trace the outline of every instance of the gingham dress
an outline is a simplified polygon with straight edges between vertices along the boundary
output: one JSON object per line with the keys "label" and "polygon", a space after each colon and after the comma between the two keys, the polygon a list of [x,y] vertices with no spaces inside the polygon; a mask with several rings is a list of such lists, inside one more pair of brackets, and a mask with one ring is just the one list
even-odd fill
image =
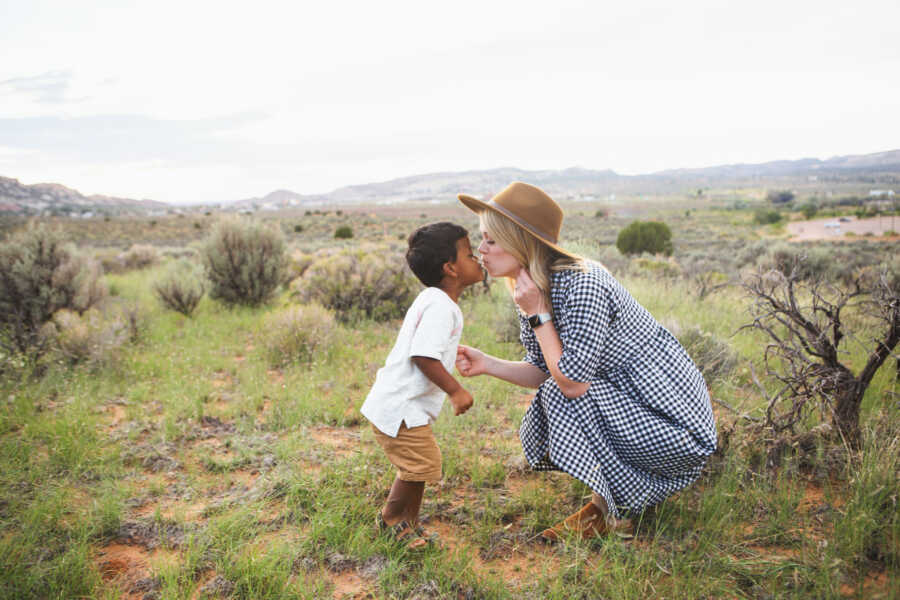
{"label": "gingham dress", "polygon": [[[562,271],[551,274],[551,298],[554,322],[564,350],[558,364],[560,371],[571,380],[591,383],[587,393],[575,399],[567,399],[551,376],[540,386],[521,423],[520,438],[527,461],[534,470],[562,470],[587,484],[592,490],[604,497],[616,517],[623,511],[639,511],[662,500],[693,482],[699,475],[707,457],[716,449],[716,432],[709,396],[703,377],[678,341],[663,327],[602,267],[593,264],[588,272]],[[527,321],[520,316],[520,338],[526,350],[525,361],[548,372],[540,347]]]}

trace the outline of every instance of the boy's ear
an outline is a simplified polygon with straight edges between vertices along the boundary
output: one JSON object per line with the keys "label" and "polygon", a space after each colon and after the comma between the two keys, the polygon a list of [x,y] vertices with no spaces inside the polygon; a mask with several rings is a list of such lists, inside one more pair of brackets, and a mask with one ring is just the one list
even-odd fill
{"label": "boy's ear", "polygon": [[445,277],[451,277],[455,278],[458,275],[456,267],[453,263],[448,261],[442,265],[442,271]]}

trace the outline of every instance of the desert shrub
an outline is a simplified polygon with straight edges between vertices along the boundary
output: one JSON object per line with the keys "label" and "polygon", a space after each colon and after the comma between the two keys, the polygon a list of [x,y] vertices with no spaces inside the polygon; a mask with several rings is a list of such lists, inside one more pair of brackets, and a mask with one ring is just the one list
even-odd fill
{"label": "desert shrub", "polygon": [[306,271],[316,259],[315,255],[298,251],[296,251],[290,255],[288,262],[286,280],[292,281],[304,275]]}
{"label": "desert shrub", "polygon": [[[837,260],[835,255],[828,249],[819,247],[804,247],[782,242],[770,247],[767,252],[757,259],[757,265],[764,270],[774,270],[789,274],[792,268],[799,268],[799,278],[803,280],[817,280],[827,277],[834,277],[849,276],[849,269],[850,265]],[[803,256],[802,262],[797,260]]]}
{"label": "desert shrub", "polygon": [[710,294],[727,286],[730,280],[728,274],[729,270],[728,259],[723,256],[710,256],[697,253],[692,253],[685,256],[681,263],[683,275],[690,280],[692,291],[697,294],[699,299],[703,300]]}
{"label": "desert shrub", "polygon": [[657,277],[670,279],[677,277],[681,274],[681,270],[678,264],[671,260],[659,260],[655,258],[644,256],[636,259],[633,263],[633,267],[644,274],[648,274]]}
{"label": "desert shrub", "polygon": [[680,332],[677,337],[694,362],[703,374],[708,384],[716,380],[724,380],[733,372],[738,363],[738,356],[727,343],[714,335],[695,327],[690,327]]}
{"label": "desert shrub", "polygon": [[765,208],[759,208],[754,213],[754,223],[762,225],[777,223],[781,221],[782,217],[781,213],[779,211]]}
{"label": "desert shrub", "polygon": [[818,206],[813,202],[807,202],[800,206],[799,209],[806,219],[810,219],[814,217],[818,212]]}
{"label": "desert shrub", "polygon": [[97,308],[92,308],[81,314],[68,309],[63,309],[55,313],[52,320],[42,328],[41,333],[54,354],[72,364],[82,363],[94,366],[108,363],[118,358],[118,350],[132,338],[132,329],[126,315],[118,311],[102,311]]}
{"label": "desert shrub", "polygon": [[335,311],[338,319],[345,322],[361,318],[384,320],[402,317],[421,285],[410,272],[401,253],[380,248],[357,248],[321,255],[307,270],[303,277],[295,281],[293,288],[305,303],[316,302]]}
{"label": "desert shrub", "polygon": [[610,244],[602,247],[596,259],[608,270],[614,274],[624,273],[628,268],[630,263],[629,258],[623,255],[615,246]]}
{"label": "desert shrub", "polygon": [[634,221],[618,233],[616,247],[624,254],[639,254],[645,252],[653,254],[660,254],[671,255],[673,249],[671,239],[672,235],[669,227],[665,223],[650,221],[646,222]]}
{"label": "desert shrub", "polygon": [[121,253],[117,252],[114,250],[102,250],[104,251],[99,251],[94,254],[94,260],[100,264],[104,274],[115,274],[124,272],[126,270],[125,266],[119,257]]}
{"label": "desert shrub", "polygon": [[200,266],[186,259],[181,259],[169,265],[163,276],[153,283],[153,292],[164,307],[190,317],[205,293],[206,289],[206,283]]}
{"label": "desert shrub", "polygon": [[334,237],[337,239],[348,239],[353,238],[354,234],[352,228],[349,226],[340,226],[335,230]]}
{"label": "desert shrub", "polygon": [[737,249],[735,260],[735,264],[738,268],[750,265],[755,265],[760,256],[766,253],[769,247],[769,243],[762,240],[751,242]]}
{"label": "desert shrub", "polygon": [[107,289],[101,278],[101,270],[97,263],[76,252],[72,245],[66,244],[59,232],[39,225],[13,235],[0,246],[0,344],[9,352],[43,352],[40,330],[58,310],[65,309],[82,312],[96,304],[107,295]]}
{"label": "desert shrub", "polygon": [[269,316],[266,320],[265,330],[269,332],[266,339],[267,360],[272,367],[280,367],[292,363],[306,363],[312,360],[317,349],[328,347],[336,330],[334,314],[320,305],[311,304],[292,307]]}
{"label": "desert shrub", "polygon": [[269,300],[283,281],[286,272],[287,258],[283,234],[278,228],[265,225],[257,221],[246,221],[231,219],[218,222],[201,248],[201,255],[210,285],[210,296],[231,305],[237,304],[257,306]]}
{"label": "desert shrub", "polygon": [[505,306],[496,310],[492,314],[492,328],[495,333],[496,340],[499,342],[518,342],[520,334],[520,323],[516,312]]}
{"label": "desert shrub", "polygon": [[154,246],[139,244],[131,246],[128,250],[120,254],[118,258],[125,270],[134,270],[147,268],[157,264],[161,258],[159,252]]}

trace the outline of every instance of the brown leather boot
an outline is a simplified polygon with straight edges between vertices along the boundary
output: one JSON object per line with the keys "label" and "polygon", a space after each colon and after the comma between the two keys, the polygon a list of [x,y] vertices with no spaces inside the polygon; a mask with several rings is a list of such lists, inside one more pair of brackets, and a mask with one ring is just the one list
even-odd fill
{"label": "brown leather boot", "polygon": [[549,541],[557,541],[569,534],[573,533],[584,539],[605,535],[612,531],[629,538],[632,526],[630,520],[620,520],[604,515],[603,511],[592,502],[588,502],[584,507],[564,520],[545,530],[541,534],[543,538]]}

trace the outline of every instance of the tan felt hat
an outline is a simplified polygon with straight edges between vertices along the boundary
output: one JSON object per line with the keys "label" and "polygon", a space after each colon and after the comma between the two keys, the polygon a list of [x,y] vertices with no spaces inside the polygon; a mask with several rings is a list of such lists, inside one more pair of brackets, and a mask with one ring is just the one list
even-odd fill
{"label": "tan felt hat", "polygon": [[540,188],[523,182],[513,182],[486,203],[466,194],[458,194],[459,200],[472,211],[479,214],[485,210],[491,210],[508,218],[528,233],[560,253],[575,258],[581,258],[558,245],[559,237],[563,219],[563,212],[556,202]]}

